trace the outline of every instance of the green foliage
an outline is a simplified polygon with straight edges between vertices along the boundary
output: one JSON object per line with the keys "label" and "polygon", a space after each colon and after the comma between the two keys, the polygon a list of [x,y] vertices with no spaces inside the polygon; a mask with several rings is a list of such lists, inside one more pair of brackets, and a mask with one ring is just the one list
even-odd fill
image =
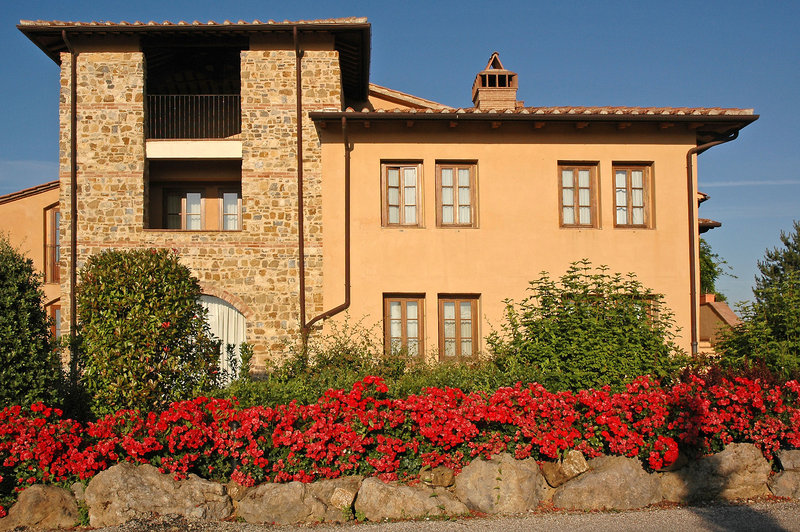
{"label": "green foliage", "polygon": [[42,293],[40,275],[34,271],[32,260],[24,257],[12,247],[4,235],[0,235],[0,408],[11,405],[27,406],[40,400],[51,405],[58,402],[58,391],[61,378],[59,357],[51,337],[50,323],[42,306]]}
{"label": "green foliage", "polygon": [[785,278],[788,273],[800,271],[800,221],[793,221],[793,227],[794,231],[787,233],[782,230],[780,234],[780,239],[783,246],[766,250],[764,260],[758,261],[757,265],[760,273],[756,278],[756,287],[754,291],[757,300],[761,299],[760,292],[774,285],[779,285]]}
{"label": "green foliage", "polygon": [[744,322],[724,336],[723,340],[716,347],[724,356],[721,361],[722,366],[732,369],[747,369],[762,365],[782,379],[800,377],[800,222],[795,221],[793,225],[794,231],[789,233],[781,231],[780,240],[784,246],[766,250],[764,259],[757,262],[760,273],[756,278],[756,286],[753,290],[756,301],[738,307]]}
{"label": "green foliage", "polygon": [[730,268],[725,260],[712,250],[710,244],[701,238],[699,244],[700,251],[699,255],[700,275],[700,283],[701,293],[706,294],[714,294],[719,301],[727,301],[725,295],[717,291],[716,282],[720,277],[726,275],[734,277],[730,272]]}
{"label": "green foliage", "polygon": [[593,268],[586,259],[572,264],[566,273],[556,282],[545,272],[529,286],[530,295],[517,304],[508,300],[501,334],[493,332],[487,340],[501,372],[527,382],[538,382],[552,390],[575,390],[606,385],[619,386],[640,375],[649,374],[661,379],[672,377],[682,365],[684,358],[675,344],[673,314],[663,305],[663,296],[644,287],[633,275],[609,274],[606,267]]}
{"label": "green foliage", "polygon": [[381,335],[371,328],[364,327],[360,322],[353,324],[347,319],[341,324],[333,324],[329,333],[312,337],[305,355],[299,348],[293,348],[291,357],[281,365],[269,367],[267,372],[254,378],[243,369],[238,379],[216,395],[222,397],[236,397],[242,406],[287,404],[293,400],[303,403],[314,402],[330,388],[350,389],[354,383],[369,375],[381,376],[389,385],[391,396],[399,398],[418,393],[428,387],[457,387],[465,391],[484,391],[490,393],[503,384],[517,382],[506,375],[501,374],[491,361],[481,361],[470,364],[427,363],[409,356],[404,352],[386,353],[383,348]]}
{"label": "green foliage", "polygon": [[755,366],[763,365],[782,379],[795,378],[800,377],[800,270],[782,272],[782,278],[763,285],[758,291],[758,299],[753,303],[743,305],[738,308],[744,322],[723,336],[722,341],[716,346],[717,350],[724,354],[720,362],[723,367],[735,369],[749,369]]}
{"label": "green foliage", "polygon": [[214,384],[218,347],[211,338],[205,318],[205,311],[198,301],[200,294],[199,284],[174,253],[166,250],[145,249],[125,251],[108,250],[91,257],[81,271],[77,295],[80,343],[83,366],[82,383],[92,399],[92,412],[98,416],[124,408],[158,409],[171,401],[190,398],[208,389]]}

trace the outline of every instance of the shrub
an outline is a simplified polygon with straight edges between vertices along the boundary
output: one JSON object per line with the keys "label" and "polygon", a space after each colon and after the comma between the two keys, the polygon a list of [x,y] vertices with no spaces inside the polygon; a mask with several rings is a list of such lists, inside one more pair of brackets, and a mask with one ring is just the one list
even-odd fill
{"label": "shrub", "polygon": [[620,386],[639,375],[648,374],[661,378],[672,377],[685,361],[674,341],[674,322],[672,314],[663,303],[663,296],[644,287],[633,275],[609,274],[604,266],[594,271],[587,259],[572,264],[566,273],[554,282],[545,271],[529,287],[530,295],[517,304],[508,300],[501,334],[495,330],[487,340],[501,372],[527,382],[538,382],[553,390],[575,390],[606,385]]}
{"label": "shrub", "polygon": [[198,302],[200,294],[199,284],[187,267],[180,264],[175,253],[165,250],[146,249],[126,251],[109,250],[90,257],[80,274],[77,296],[80,342],[83,369],[82,382],[92,399],[92,412],[98,416],[124,408],[157,409],[172,401],[190,398],[212,386],[219,348],[210,336],[204,309]]}
{"label": "shrub", "polygon": [[782,231],[780,235],[781,247],[766,250],[764,259],[757,262],[760,273],[755,279],[756,285],[753,291],[756,301],[739,306],[743,322],[723,336],[723,340],[716,347],[723,355],[721,364],[735,370],[744,370],[751,367],[762,365],[783,379],[800,376],[800,222],[795,221],[793,227],[794,231],[789,233]]}
{"label": "shrub", "polygon": [[57,402],[57,392],[61,378],[59,358],[51,337],[49,320],[43,308],[40,276],[34,270],[32,260],[24,258],[8,241],[4,236],[0,235],[0,314],[0,382],[0,406],[17,405],[28,406],[37,401],[45,401],[52,404]]}
{"label": "shrub", "polygon": [[743,319],[742,323],[726,334],[716,348],[723,356],[720,361],[723,366],[736,370],[744,370],[757,366],[763,366],[783,379],[800,377],[800,271],[790,271],[783,274],[783,278],[765,285],[758,290],[759,297],[755,303],[741,305],[739,309]]}

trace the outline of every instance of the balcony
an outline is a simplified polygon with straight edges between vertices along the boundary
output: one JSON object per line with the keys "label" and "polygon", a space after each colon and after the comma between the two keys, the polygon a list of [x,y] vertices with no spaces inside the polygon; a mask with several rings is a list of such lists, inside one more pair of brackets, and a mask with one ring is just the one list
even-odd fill
{"label": "balcony", "polygon": [[241,119],[240,96],[235,94],[213,95],[147,95],[148,112],[147,117],[147,139],[223,139],[233,137],[241,133]]}

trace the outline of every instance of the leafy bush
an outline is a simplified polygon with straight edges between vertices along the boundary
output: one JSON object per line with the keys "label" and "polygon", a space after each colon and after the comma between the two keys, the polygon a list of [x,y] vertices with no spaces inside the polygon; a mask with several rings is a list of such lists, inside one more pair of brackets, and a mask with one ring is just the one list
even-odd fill
{"label": "leafy bush", "polygon": [[43,308],[40,276],[34,270],[32,260],[24,257],[14,249],[5,237],[0,234],[0,316],[0,406],[15,405],[28,406],[37,401],[44,401],[53,404],[58,402],[57,392],[61,378],[59,357],[51,337],[49,320]]}
{"label": "leafy bush", "polygon": [[684,359],[674,341],[674,315],[663,305],[663,296],[644,287],[633,275],[609,274],[604,266],[594,271],[587,259],[572,264],[566,273],[554,282],[545,271],[529,287],[530,295],[517,304],[508,300],[501,334],[494,331],[487,340],[501,372],[527,382],[538,382],[552,390],[574,390],[611,384],[618,386],[640,375],[649,374],[661,378],[671,377],[683,365]]}
{"label": "leafy bush", "polygon": [[791,271],[784,274],[782,279],[766,285],[758,290],[759,296],[755,303],[741,305],[739,309],[743,322],[724,335],[722,340],[715,348],[724,355],[720,360],[723,366],[738,370],[743,370],[756,366],[762,365],[783,379],[800,378],[800,271]]}
{"label": "leafy bush", "polygon": [[198,302],[200,294],[199,284],[174,253],[166,250],[145,249],[126,251],[109,250],[90,257],[81,271],[77,294],[80,344],[83,366],[82,382],[92,399],[92,412],[99,416],[124,408],[156,409],[173,401],[194,397],[214,384],[219,347],[211,339],[203,308]]}
{"label": "leafy bush", "polygon": [[500,388],[489,393],[469,393],[453,388],[431,388],[420,394],[394,399],[381,378],[369,376],[346,390],[329,390],[314,403],[242,408],[228,400],[200,398],[175,403],[160,413],[120,411],[84,425],[64,418],[61,412],[36,403],[29,409],[12,407],[0,410],[0,499],[1,505],[12,499],[14,488],[42,482],[68,484],[89,478],[120,461],[152,464],[180,478],[192,473],[224,482],[231,478],[246,486],[263,481],[307,481],[356,474],[392,479],[416,477],[421,466],[447,465],[457,471],[476,457],[508,452],[519,459],[554,460],[571,448],[593,457],[603,454],[637,457],[653,470],[675,461],[679,445],[689,456],[721,451],[727,443],[742,442],[756,444],[768,460],[780,448],[800,448],[800,385],[794,380],[778,386],[740,378],[710,384],[696,377],[666,387],[647,377],[637,378],[617,394],[606,388],[551,393],[538,384]]}
{"label": "leafy bush", "polygon": [[794,232],[787,233],[781,230],[780,239],[783,246],[766,250],[764,259],[757,262],[760,274],[757,278],[754,290],[755,302],[740,305],[739,310],[744,322],[723,336],[723,340],[715,347],[724,355],[720,361],[724,366],[737,370],[742,370],[761,365],[783,379],[800,377],[800,222],[794,221]]}

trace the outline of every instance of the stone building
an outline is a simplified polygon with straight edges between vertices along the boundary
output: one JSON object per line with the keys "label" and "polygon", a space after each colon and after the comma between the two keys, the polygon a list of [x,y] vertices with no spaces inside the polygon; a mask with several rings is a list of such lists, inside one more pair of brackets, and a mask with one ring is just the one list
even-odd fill
{"label": "stone building", "polygon": [[475,357],[491,324],[499,325],[505,298],[519,296],[542,269],[559,275],[573,261],[586,257],[615,271],[636,272],[644,284],[664,294],[682,329],[681,344],[688,351],[698,347],[696,154],[732,138],[758,116],[748,109],[595,107],[527,107],[517,99],[518,78],[494,53],[472,87],[474,108],[454,108],[369,83],[370,26],[364,18],[287,22],[161,23],[22,21],[18,28],[60,66],[60,279],[62,331],[74,328],[73,285],[85,258],[105,248],[173,247],[201,282],[206,301],[228,338],[253,343],[258,367],[286,352],[286,346],[343,311],[383,326],[386,343],[446,359]]}

